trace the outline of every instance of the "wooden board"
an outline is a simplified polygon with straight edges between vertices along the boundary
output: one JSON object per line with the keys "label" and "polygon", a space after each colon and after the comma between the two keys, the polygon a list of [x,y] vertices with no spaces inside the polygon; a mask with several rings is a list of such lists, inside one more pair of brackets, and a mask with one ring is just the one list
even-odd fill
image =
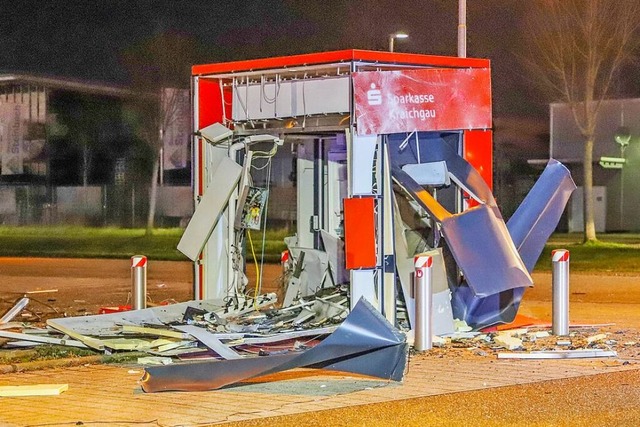
{"label": "wooden board", "polygon": [[0,386],[0,396],[3,397],[38,396],[49,396],[58,395],[68,390],[68,384],[38,384],[34,385],[14,386]]}

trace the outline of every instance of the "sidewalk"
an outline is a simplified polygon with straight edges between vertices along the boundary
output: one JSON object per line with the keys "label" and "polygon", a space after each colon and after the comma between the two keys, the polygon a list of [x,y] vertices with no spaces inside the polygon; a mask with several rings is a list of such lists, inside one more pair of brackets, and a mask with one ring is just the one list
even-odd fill
{"label": "sidewalk", "polygon": [[232,388],[205,392],[172,392],[145,394],[138,384],[144,370],[139,366],[91,365],[0,375],[0,385],[68,384],[70,389],[58,396],[0,398],[0,426],[49,426],[107,424],[113,426],[151,425],[172,426],[198,426],[222,424],[231,422],[421,397],[607,373],[640,369],[640,364],[633,360],[611,359],[544,360],[504,360],[489,356],[442,357],[434,354],[421,354],[410,357],[408,372],[402,384],[363,377],[306,369],[290,371]]}

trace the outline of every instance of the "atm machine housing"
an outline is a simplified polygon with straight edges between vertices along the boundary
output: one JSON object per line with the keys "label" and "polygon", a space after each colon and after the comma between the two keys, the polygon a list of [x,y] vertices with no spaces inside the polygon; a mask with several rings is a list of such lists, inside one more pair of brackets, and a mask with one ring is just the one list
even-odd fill
{"label": "atm machine housing", "polygon": [[[194,199],[197,206],[209,185],[214,192],[217,184],[211,181],[216,167],[228,153],[203,139],[197,131],[218,122],[233,130],[234,138],[268,134],[284,139],[299,138],[337,141],[346,145],[347,171],[346,195],[331,187],[338,182],[329,180],[324,195],[337,200],[344,210],[342,218],[325,218],[319,223],[318,212],[298,203],[297,233],[300,246],[320,246],[319,231],[345,240],[346,262],[350,277],[352,298],[362,295],[374,299],[387,318],[393,319],[392,306],[387,304],[384,288],[395,288],[395,257],[391,234],[384,232],[392,207],[384,187],[385,137],[411,142],[411,138],[443,135],[454,141],[457,152],[475,168],[488,186],[492,187],[493,157],[492,148],[490,62],[485,59],[465,58],[358,50],[337,51],[200,65],[192,67]],[[229,228],[227,206],[195,262],[194,291],[196,299],[227,297],[232,273]],[[450,208],[455,214],[474,203],[463,191],[457,191]],[[377,106],[393,103],[375,117]],[[367,173],[362,172],[362,165],[377,165]],[[311,177],[302,184],[322,185]],[[364,221],[352,219],[363,214]],[[335,231],[344,225],[344,234]],[[366,289],[374,289],[372,298]],[[306,193],[318,195],[317,189]],[[328,204],[336,201],[319,200]]]}

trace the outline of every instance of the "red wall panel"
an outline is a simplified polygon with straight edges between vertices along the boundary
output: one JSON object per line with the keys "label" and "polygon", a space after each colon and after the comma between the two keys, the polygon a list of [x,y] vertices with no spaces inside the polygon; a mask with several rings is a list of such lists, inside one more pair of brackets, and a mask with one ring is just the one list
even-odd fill
{"label": "red wall panel", "polygon": [[356,198],[344,199],[345,257],[347,269],[368,268],[372,268],[376,266],[376,259],[375,238],[376,234],[375,229],[374,198],[370,197]]}

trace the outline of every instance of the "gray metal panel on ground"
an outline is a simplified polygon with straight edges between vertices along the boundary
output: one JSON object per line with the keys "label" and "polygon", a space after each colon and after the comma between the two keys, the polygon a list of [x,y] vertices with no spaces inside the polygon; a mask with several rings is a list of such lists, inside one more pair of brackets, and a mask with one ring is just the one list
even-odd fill
{"label": "gray metal panel on ground", "polygon": [[207,361],[183,364],[148,367],[141,381],[142,389],[147,392],[174,390],[194,391],[215,389],[251,378],[300,367],[309,367],[324,368],[364,374],[399,381],[403,378],[407,362],[408,348],[405,336],[386,321],[386,319],[369,303],[363,298],[336,331],[316,346],[306,351],[221,361]]}
{"label": "gray metal panel on ground", "polygon": [[241,357],[240,355],[228,346],[224,344],[212,333],[203,328],[193,325],[175,325],[173,327],[192,336],[209,348],[214,351],[220,356],[225,359],[237,359]]}
{"label": "gray metal panel on ground", "polygon": [[46,324],[57,330],[67,329],[82,335],[88,335],[97,337],[118,335],[121,325],[150,326],[164,326],[165,324],[181,320],[187,308],[189,307],[213,311],[219,310],[225,307],[225,302],[221,300],[202,300],[198,301],[192,301],[138,310],[98,315],[83,316],[49,319]]}
{"label": "gray metal panel on ground", "polygon": [[195,211],[177,247],[178,250],[194,261],[195,261],[202,250],[225,207],[232,192],[235,188],[241,175],[242,167],[232,160],[228,158],[224,158],[219,164],[209,185]]}

